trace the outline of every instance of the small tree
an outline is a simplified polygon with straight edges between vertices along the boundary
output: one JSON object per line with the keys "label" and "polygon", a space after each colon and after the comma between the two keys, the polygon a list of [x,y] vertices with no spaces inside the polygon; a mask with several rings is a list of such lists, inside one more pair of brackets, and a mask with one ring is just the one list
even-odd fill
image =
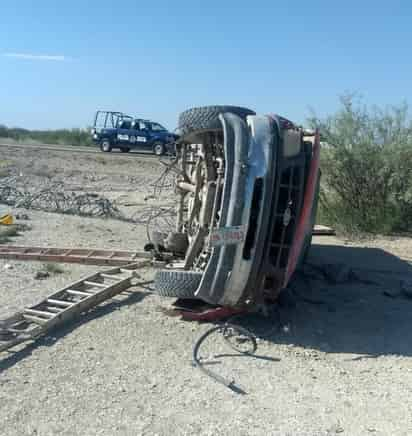
{"label": "small tree", "polygon": [[376,107],[369,109],[354,94],[346,94],[340,98],[341,105],[336,113],[324,119],[320,119],[314,115],[308,120],[311,126],[320,128],[322,141],[325,145],[322,150],[321,161],[323,176],[320,202],[322,219],[346,232],[355,232],[388,233],[396,231],[412,231],[412,123],[408,116],[408,107],[406,103],[396,106],[387,107],[383,109]]}

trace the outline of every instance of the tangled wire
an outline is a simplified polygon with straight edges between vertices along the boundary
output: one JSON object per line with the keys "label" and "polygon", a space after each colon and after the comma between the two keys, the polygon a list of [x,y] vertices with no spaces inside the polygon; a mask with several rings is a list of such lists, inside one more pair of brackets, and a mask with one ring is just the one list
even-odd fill
{"label": "tangled wire", "polygon": [[156,199],[158,204],[148,204],[131,216],[127,216],[109,199],[96,193],[87,192],[78,193],[66,189],[63,182],[51,183],[49,178],[40,189],[35,189],[27,180],[15,175],[10,175],[1,179],[0,190],[0,203],[19,208],[31,209],[64,214],[93,217],[110,218],[133,223],[146,225],[146,229],[150,240],[150,234],[153,229],[164,232],[170,231],[174,224],[176,215],[176,204],[174,200],[170,201],[170,196],[166,196],[175,185],[175,177],[179,172],[176,158],[166,158],[159,161],[165,167],[161,174],[151,185],[153,192],[148,194],[147,199]]}
{"label": "tangled wire", "polygon": [[[146,225],[147,240],[151,241],[151,236],[154,230],[157,232],[168,233],[174,227],[176,219],[176,200],[174,195],[171,202],[167,196],[167,203],[155,205],[149,205],[136,213],[132,218],[133,222]],[[152,199],[163,200],[162,196],[166,193],[169,194],[171,190],[175,188],[176,175],[181,173],[178,167],[178,160],[174,157],[170,158],[169,157],[158,160],[165,168],[161,174],[151,185],[153,189],[152,194],[146,197]]]}
{"label": "tangled wire", "polygon": [[18,188],[9,181],[3,182],[0,189],[0,203],[6,204],[12,206],[30,209],[67,214],[83,216],[125,219],[123,215],[113,203],[106,198],[94,193],[84,193],[66,192],[62,183],[57,183],[49,185],[45,185],[42,189],[34,192],[27,188]]}
{"label": "tangled wire", "polygon": [[160,197],[165,189],[170,189],[175,187],[176,175],[180,175],[181,171],[178,167],[178,162],[177,158],[173,157],[172,159],[168,158],[158,160],[164,166],[164,170],[158,178],[152,185],[153,187],[153,197]]}

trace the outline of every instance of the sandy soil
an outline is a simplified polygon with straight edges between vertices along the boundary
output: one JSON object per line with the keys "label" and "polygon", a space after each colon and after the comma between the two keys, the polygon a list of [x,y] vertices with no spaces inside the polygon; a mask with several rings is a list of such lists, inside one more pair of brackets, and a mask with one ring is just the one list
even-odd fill
{"label": "sandy soil", "polygon": [[[211,325],[184,322],[163,312],[174,300],[164,299],[138,288],[109,302],[73,323],[36,342],[0,355],[0,418],[2,435],[190,435],[194,434],[211,435],[412,435],[412,301],[401,294],[391,298],[384,293],[398,291],[402,280],[412,279],[412,240],[408,238],[380,238],[355,243],[332,237],[316,237],[312,248],[306,273],[298,277],[280,307],[266,318],[250,316],[239,322],[259,336],[257,358],[237,356],[215,335],[201,353],[214,360],[214,371],[234,379],[248,394],[239,395],[216,383],[190,364],[193,343]],[[93,191],[111,192],[114,200],[142,202],[135,210],[145,206],[144,194],[162,170],[155,161],[142,158],[124,159],[101,155],[86,159],[73,155],[18,150],[7,154],[7,169],[21,171],[39,184],[42,177],[61,178],[69,189],[75,185]],[[73,246],[137,249],[145,242],[145,228],[120,221],[76,217],[28,210],[30,228],[12,240],[13,244],[30,245]],[[0,260],[0,319],[96,269],[89,266],[63,265],[64,272],[39,282],[33,277],[42,264]],[[349,281],[338,284],[329,283],[319,273],[319,267],[341,263],[349,265],[355,273]],[[0,214],[11,209],[0,204]]]}

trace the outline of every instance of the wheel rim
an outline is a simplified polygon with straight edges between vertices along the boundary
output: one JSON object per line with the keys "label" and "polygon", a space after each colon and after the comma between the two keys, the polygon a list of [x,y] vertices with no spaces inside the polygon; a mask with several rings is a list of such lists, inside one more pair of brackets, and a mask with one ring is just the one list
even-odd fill
{"label": "wheel rim", "polygon": [[157,155],[161,155],[163,152],[163,146],[160,144],[159,144],[155,146],[155,154]]}
{"label": "wheel rim", "polygon": [[110,144],[106,141],[105,140],[102,144],[102,147],[103,151],[109,151],[110,147]]}

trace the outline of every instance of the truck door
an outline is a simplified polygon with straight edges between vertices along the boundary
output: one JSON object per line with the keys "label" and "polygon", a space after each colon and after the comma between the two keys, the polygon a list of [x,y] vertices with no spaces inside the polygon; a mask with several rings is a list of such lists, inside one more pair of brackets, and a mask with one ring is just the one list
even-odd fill
{"label": "truck door", "polygon": [[149,125],[147,122],[143,121],[138,121],[137,125],[138,129],[136,133],[136,144],[143,148],[150,148],[150,134]]}
{"label": "truck door", "polygon": [[122,145],[126,145],[128,146],[130,145],[131,121],[129,120],[120,120],[119,125],[117,131],[117,142]]}

